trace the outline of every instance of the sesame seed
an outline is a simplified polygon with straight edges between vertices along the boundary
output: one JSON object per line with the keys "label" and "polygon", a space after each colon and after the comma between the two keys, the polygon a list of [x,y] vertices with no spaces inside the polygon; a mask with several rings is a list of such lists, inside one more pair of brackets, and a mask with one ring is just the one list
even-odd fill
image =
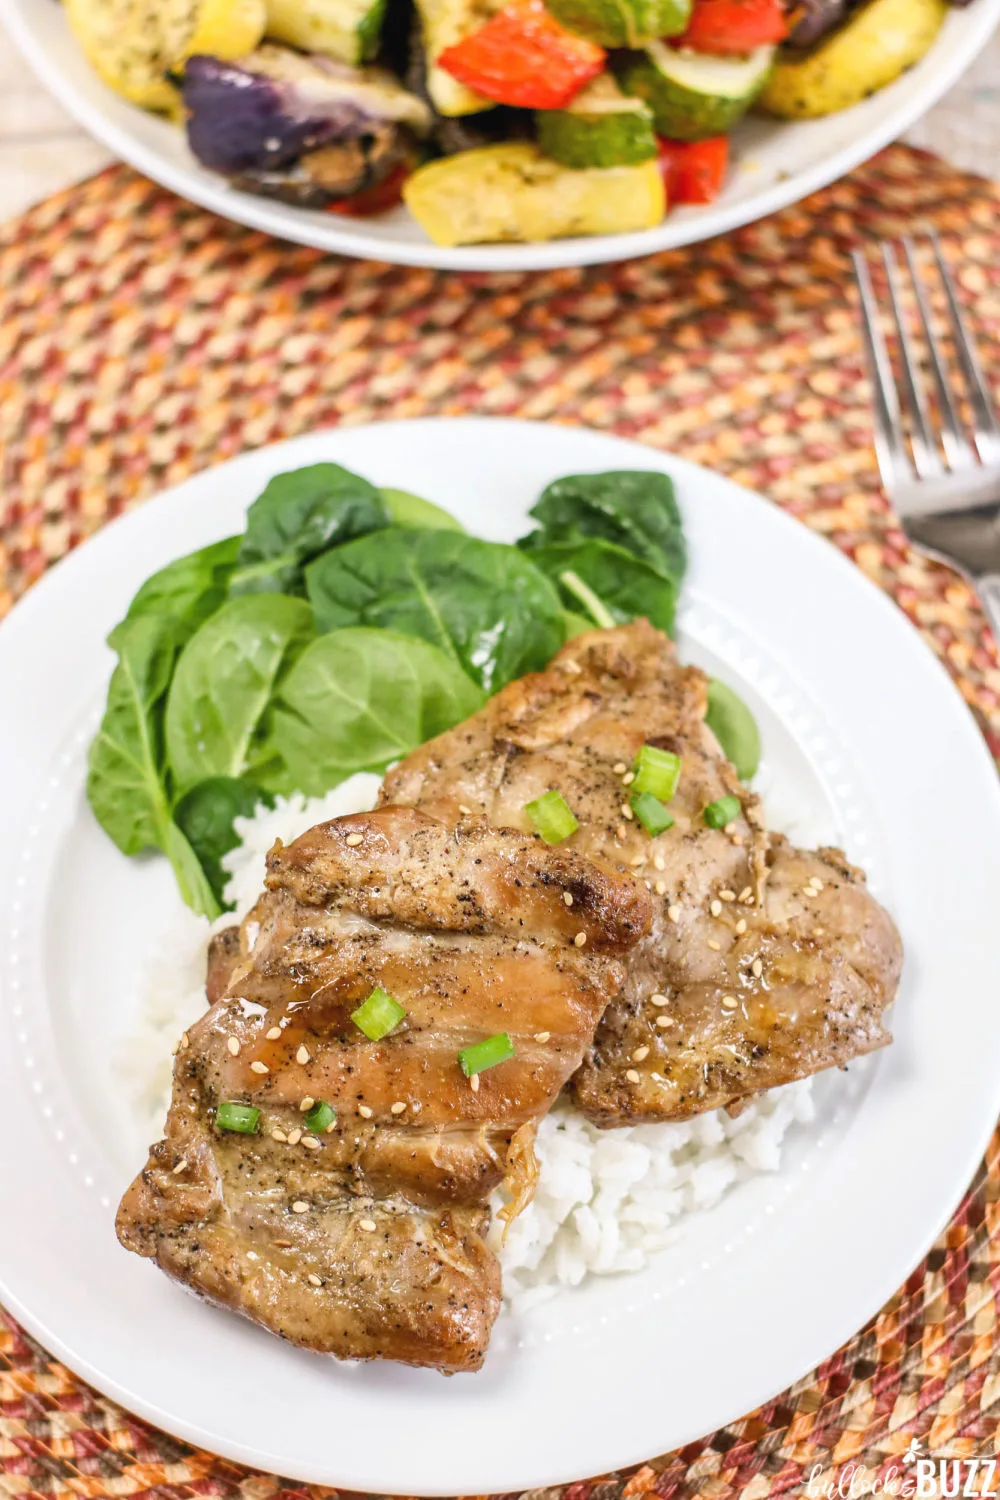
{"label": "sesame seed", "polygon": [[313,1136],[306,1136],[302,1138],[302,1143],[305,1148],[311,1150],[320,1150],[322,1144],[320,1140]]}
{"label": "sesame seed", "polygon": [[659,879],[655,884],[655,890],[656,894],[662,896],[666,894],[666,883]]}
{"label": "sesame seed", "polygon": [[718,917],[722,911],[722,904],[720,900],[716,899],[710,903],[710,912],[713,917]]}
{"label": "sesame seed", "polygon": [[480,1086],[480,1078],[478,1073],[472,1075],[469,1081],[471,1090],[475,1093],[478,1093]]}
{"label": "sesame seed", "polygon": [[273,1140],[284,1143],[287,1142],[287,1136],[284,1131],[277,1127],[274,1127],[270,1133]]}
{"label": "sesame seed", "polygon": [[725,825],[723,830],[726,835],[731,835],[736,832],[737,826],[735,821],[731,821]]}
{"label": "sesame seed", "polygon": [[627,821],[631,821],[634,815],[631,807],[627,804],[622,804],[620,810],[622,815]]}
{"label": "sesame seed", "polygon": [[818,938],[823,936],[825,932],[825,928],[820,926],[813,929],[813,936]]}
{"label": "sesame seed", "polygon": [[658,854],[654,856],[654,865],[657,870],[661,871],[665,869],[665,861],[663,856]]}
{"label": "sesame seed", "polygon": [[664,1029],[671,1027],[675,1024],[672,1018],[664,1014],[660,1014],[656,1019],[656,1023],[657,1027]]}
{"label": "sesame seed", "polygon": [[309,1273],[308,1278],[308,1282],[315,1287],[321,1287],[323,1283],[320,1277],[314,1273]]}
{"label": "sesame seed", "polygon": [[176,1163],[172,1170],[172,1175],[178,1175],[184,1171],[188,1166],[188,1162],[186,1158],[183,1158]]}
{"label": "sesame seed", "polygon": [[744,904],[751,906],[755,904],[755,896],[751,893],[744,898],[741,898]]}
{"label": "sesame seed", "polygon": [[246,1258],[251,1261],[257,1261],[259,1257],[256,1252],[251,1250],[246,1252]]}
{"label": "sesame seed", "polygon": [[235,1057],[239,1054],[241,1047],[240,1041],[235,1036],[230,1036],[227,1040],[227,1048],[230,1054]]}
{"label": "sesame seed", "polygon": [[464,804],[459,804],[459,811],[462,815],[471,816],[472,810]]}
{"label": "sesame seed", "polygon": [[583,669],[577,661],[573,660],[567,660],[564,664],[564,670],[574,675],[582,674]]}
{"label": "sesame seed", "polygon": [[647,890],[652,890],[652,882],[648,878],[644,878],[643,882]]}
{"label": "sesame seed", "polygon": [[563,901],[567,907],[572,907],[574,900],[573,895],[568,891],[563,892]]}
{"label": "sesame seed", "polygon": [[363,842],[363,836],[359,833],[353,833],[348,835],[345,842],[348,846],[355,847],[359,845]]}
{"label": "sesame seed", "polygon": [[643,1045],[636,1049],[632,1055],[632,1061],[637,1062],[642,1062],[648,1057],[650,1050],[649,1046]]}
{"label": "sesame seed", "polygon": [[573,941],[578,948],[582,948],[586,943],[587,939],[587,935],[585,931],[579,931],[576,935]]}
{"label": "sesame seed", "polygon": [[753,961],[751,967],[751,971],[755,978],[761,978],[763,971],[763,962],[758,958]]}
{"label": "sesame seed", "polygon": [[626,763],[622,761],[614,763],[613,770],[614,774],[621,776],[625,774],[628,768]]}
{"label": "sesame seed", "polygon": [[309,1205],[306,1201],[298,1200],[291,1204],[292,1213],[301,1214],[308,1212]]}
{"label": "sesame seed", "polygon": [[746,903],[752,895],[752,887],[747,884],[741,891],[738,897],[739,903]]}
{"label": "sesame seed", "polygon": [[742,847],[744,840],[742,835],[738,833],[734,833],[730,837],[731,844],[736,847]]}
{"label": "sesame seed", "polygon": [[542,1031],[535,1034],[533,1039],[542,1045],[550,1040],[551,1033],[548,1031]]}
{"label": "sesame seed", "polygon": [[301,1045],[296,1052],[296,1060],[298,1064],[303,1066],[309,1063],[311,1060],[310,1054],[304,1045]]}
{"label": "sesame seed", "polygon": [[266,1039],[273,1041],[281,1038],[281,1028],[278,1026],[274,1026],[269,1029],[266,1034]]}
{"label": "sesame seed", "polygon": [[665,1006],[668,1002],[666,995],[657,992],[650,995],[650,1001],[653,1006],[658,1007]]}
{"label": "sesame seed", "polygon": [[822,892],[824,888],[824,882],[816,876],[813,876],[810,883],[814,890],[818,893]]}
{"label": "sesame seed", "polygon": [[287,1138],[287,1143],[293,1146],[297,1145],[301,1139],[303,1133],[301,1128],[297,1127],[288,1133]]}
{"label": "sesame seed", "polygon": [[668,907],[667,914],[670,921],[676,923],[679,921],[681,914],[681,910],[680,906],[673,904]]}
{"label": "sesame seed", "polygon": [[189,1034],[185,1031],[180,1038],[179,1046],[181,1050],[187,1050],[190,1044]]}
{"label": "sesame seed", "polygon": [[738,935],[742,935],[746,933],[747,927],[746,919],[740,917],[735,926],[735,930]]}
{"label": "sesame seed", "polygon": [[640,1081],[640,1074],[634,1069],[630,1069],[626,1071],[625,1077],[631,1084],[638,1084]]}
{"label": "sesame seed", "polygon": [[721,945],[718,941],[711,939],[706,943],[709,949],[716,952],[721,951]]}
{"label": "sesame seed", "polygon": [[273,1241],[274,1246],[278,1248],[290,1248],[292,1245],[292,1241],[285,1239],[277,1239]]}
{"label": "sesame seed", "polygon": [[620,840],[624,840],[627,835],[627,830],[624,824],[619,824],[616,830],[616,837]]}
{"label": "sesame seed", "polygon": [[646,856],[641,853],[631,858],[630,863],[631,867],[638,868],[646,863]]}
{"label": "sesame seed", "polygon": [[634,773],[630,771],[622,777],[623,785],[631,785],[635,778]]}
{"label": "sesame seed", "polygon": [[394,1115],[398,1115],[404,1112],[406,1108],[405,1102],[401,1101],[395,1101],[390,1108],[390,1113]]}
{"label": "sesame seed", "polygon": [[732,890],[726,889],[722,889],[719,894],[722,901],[727,902],[732,902],[736,900],[735,894]]}
{"label": "sesame seed", "polygon": [[257,1074],[262,1075],[269,1073],[269,1069],[267,1065],[258,1060],[254,1060],[250,1065],[251,1071]]}
{"label": "sesame seed", "polygon": [[358,1107],[358,1114],[365,1119],[371,1119],[373,1115],[373,1110],[369,1107],[361,1103]]}
{"label": "sesame seed", "polygon": [[359,1221],[359,1228],[364,1231],[370,1233],[375,1231],[377,1227],[375,1221],[366,1218]]}
{"label": "sesame seed", "polygon": [[738,1001],[735,996],[729,995],[724,995],[721,1000],[722,1008],[727,1011],[731,1011],[736,1009],[738,1005]]}
{"label": "sesame seed", "polygon": [[306,1112],[312,1108],[316,1101],[312,1096],[307,1095],[300,1101],[299,1108],[300,1112]]}

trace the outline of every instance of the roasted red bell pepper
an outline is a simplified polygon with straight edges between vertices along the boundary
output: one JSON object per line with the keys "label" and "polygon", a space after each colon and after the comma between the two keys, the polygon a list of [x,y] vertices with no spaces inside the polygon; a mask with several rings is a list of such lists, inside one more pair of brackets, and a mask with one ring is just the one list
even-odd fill
{"label": "roasted red bell pepper", "polygon": [[682,36],[671,40],[671,45],[713,54],[745,54],[763,45],[781,42],[788,34],[789,28],[782,0],[696,0],[688,28]]}
{"label": "roasted red bell pepper", "polygon": [[660,169],[664,179],[668,206],[687,204],[706,204],[714,201],[723,187],[728,161],[729,138],[724,135],[695,142],[680,142],[659,138],[658,144]]}
{"label": "roasted red bell pepper", "polygon": [[565,107],[576,94],[604,69],[605,53],[602,48],[564,29],[548,12],[541,0],[522,0],[499,13],[478,30],[440,53],[438,65],[471,89],[496,102],[519,107],[550,110]]}
{"label": "roasted red bell pepper", "polygon": [[327,211],[346,216],[366,217],[387,211],[401,203],[403,185],[414,169],[415,164],[412,160],[397,164],[381,182],[343,199],[336,200],[327,206]]}

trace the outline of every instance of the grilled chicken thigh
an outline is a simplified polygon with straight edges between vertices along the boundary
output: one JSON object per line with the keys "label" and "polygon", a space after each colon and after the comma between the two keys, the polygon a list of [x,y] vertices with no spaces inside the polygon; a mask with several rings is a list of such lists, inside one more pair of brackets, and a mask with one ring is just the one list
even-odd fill
{"label": "grilled chicken thigh", "polygon": [[[625,986],[611,1004],[572,1086],[578,1105],[600,1126],[680,1119],[723,1105],[733,1107],[762,1090],[838,1065],[887,1043],[881,1012],[894,998],[901,965],[901,945],[891,920],[866,891],[864,877],[835,850],[800,852],[765,831],[758,799],[739,781],[705,722],[707,680],[697,668],[679,666],[671,641],[643,620],[630,625],[581,635],[564,647],[547,671],[511,683],[470,720],[415,751],[388,775],[382,796],[392,803],[408,803],[448,821],[461,805],[503,827],[529,828],[526,805],[550,789],[558,789],[581,824],[564,846],[641,878],[655,896],[652,929],[632,952]],[[631,814],[628,774],[644,742],[682,756],[681,780],[669,808],[675,824],[653,839]],[[723,829],[706,826],[704,808],[728,796],[739,798],[739,812]]]}
{"label": "grilled chicken thigh", "polygon": [[[226,936],[216,941],[209,966],[209,989],[224,992],[181,1042],[166,1133],[121,1203],[116,1224],[121,1242],[209,1298],[308,1348],[348,1357],[383,1357],[454,1371],[479,1368],[499,1306],[500,1270],[485,1244],[489,1193],[506,1178],[513,1213],[530,1198],[537,1170],[532,1149],[534,1130],[592,1042],[595,1026],[625,977],[624,957],[649,926],[651,901],[641,883],[523,834],[465,820],[447,827],[410,808],[388,808],[319,825],[268,856],[265,893],[241,926],[239,956]],[[351,1017],[376,988],[397,1000],[406,1015],[380,1040],[370,1040]],[[516,1055],[469,1079],[458,1062],[460,1050],[499,1033],[509,1033]],[[216,1111],[229,1100],[261,1111],[257,1134],[220,1130]],[[310,1124],[307,1113],[320,1101],[336,1110],[335,1123]]]}

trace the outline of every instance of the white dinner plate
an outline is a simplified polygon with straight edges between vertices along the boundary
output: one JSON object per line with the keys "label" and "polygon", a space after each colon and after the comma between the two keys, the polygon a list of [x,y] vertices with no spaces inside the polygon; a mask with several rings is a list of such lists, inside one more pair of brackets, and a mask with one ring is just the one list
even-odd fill
{"label": "white dinner plate", "polygon": [[[830,1353],[879,1308],[926,1252],[973,1174],[1000,1106],[1000,788],[983,740],[945,672],[898,610],[832,547],[757,497],[706,470],[626,441],[571,428],[498,419],[408,421],[322,432],[259,450],[200,474],[107,528],[38,583],[0,629],[0,778],[7,812],[0,882],[0,1217],[0,1298],[43,1344],[101,1390],[165,1429],[238,1461],[303,1480],[379,1492],[421,1494],[514,1491],[607,1471],[687,1442],[765,1401]],[[295,1350],[238,1318],[203,1305],[115,1242],[116,1200],[139,1164],[112,1052],[135,1007],[142,965],[180,906],[164,859],[126,860],[94,823],[83,796],[86,745],[100,714],[112,657],[103,641],[143,578],[171,558],[242,528],[246,507],[273,473],[331,458],[382,484],[409,488],[448,507],[475,533],[502,541],[516,538],[542,485],[564,473],[630,467],[667,471],[676,481],[693,559],[680,619],[680,650],[734,683],[755,708],[763,733],[767,775],[784,813],[828,828],[869,871],[874,890],[896,916],[908,953],[888,1051],[818,1086],[819,1119],[788,1138],[780,1172],[744,1182],[711,1211],[683,1220],[677,1240],[639,1274],[594,1279],[516,1321],[502,1317],[482,1373],[451,1378],[387,1365],[348,1366]]]}
{"label": "white dinner plate", "polygon": [[733,171],[722,195],[712,206],[675,210],[656,228],[624,234],[573,238],[541,244],[440,247],[432,243],[404,208],[366,220],[297,208],[233,189],[194,160],[181,130],[117,97],[94,73],[71,34],[58,0],[0,0],[0,17],[43,82],[77,120],[119,157],[171,190],[230,219],[289,240],[353,256],[406,264],[473,270],[527,270],[619,260],[697,242],[768,215],[845,174],[901,134],[945,93],[982,49],[1000,19],[1000,0],[973,0],[967,9],[953,9],[935,45],[916,68],[856,107],[820,120],[790,124],[762,117],[747,120],[735,133]]}

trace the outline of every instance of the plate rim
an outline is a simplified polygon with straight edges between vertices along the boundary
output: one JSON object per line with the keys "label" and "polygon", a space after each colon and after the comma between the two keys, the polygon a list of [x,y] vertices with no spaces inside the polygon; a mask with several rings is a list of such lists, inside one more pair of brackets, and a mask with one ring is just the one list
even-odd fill
{"label": "plate rim", "polygon": [[409,243],[368,233],[349,233],[339,228],[333,214],[330,223],[317,225],[298,210],[204,179],[196,169],[167,162],[80,93],[70,78],[47,56],[17,0],[0,0],[0,19],[40,80],[81,126],[127,164],[180,197],[233,222],[315,249],[335,252],[349,257],[444,270],[499,272],[545,270],[616,262],[699,243],[765,218],[841,178],[896,139],[939,100],[973,62],[1000,24],[1000,0],[976,0],[978,11],[967,12],[967,33],[946,66],[928,72],[924,87],[887,114],[886,118],[830,155],[777,181],[760,193],[734,203],[663,220],[661,224],[646,230],[520,245],[441,247],[429,241]]}
{"label": "plate rim", "polygon": [[[366,430],[411,430],[415,427],[453,428],[457,421],[467,427],[551,429],[555,425],[574,438],[595,439],[634,451],[646,456],[648,467],[672,472],[685,485],[708,473],[713,482],[736,494],[744,506],[764,498],[700,464],[626,438],[565,424],[474,416],[462,418],[421,418],[366,424],[362,427],[331,427],[252,450],[202,471],[161,491],[133,511],[115,519],[123,526],[105,525],[92,540],[100,553],[100,535],[122,534],[122,527],[148,513],[156,514],[156,500],[167,504],[176,491],[241,464],[251,467],[263,452],[285,451],[300,446],[307,449],[319,442],[336,442],[339,436]],[[0,1270],[0,1291],[6,1304],[22,1324],[65,1363],[95,1387],[159,1427],[220,1455],[259,1467],[275,1461],[243,1444],[219,1443],[217,1436],[191,1423],[179,1422],[153,1402],[137,1400],[135,1394],[97,1370],[86,1357],[77,1355],[46,1323],[44,1316],[36,1317],[9,1288]],[[894,603],[831,544],[778,507],[764,501],[768,516],[802,543],[806,534],[817,558],[824,557],[865,590],[870,601],[878,597],[885,621],[894,620],[898,640],[918,649],[925,668],[932,664],[940,681],[947,684],[955,707],[962,706],[963,714],[955,716],[955,730],[962,721],[969,746],[977,746],[996,813],[1000,818],[1000,790],[986,744],[945,668]],[[919,1250],[908,1252],[908,1263],[899,1275],[893,1270],[887,1292],[883,1285],[891,1274],[887,1271],[872,1290],[867,1313],[844,1338],[850,1338],[886,1301],[920,1261],[950,1219],[985,1151],[1000,1107],[1000,1063],[995,1075],[995,1109],[973,1150],[968,1148],[959,1186],[951,1191],[941,1222],[922,1236]],[[92,567],[93,547],[78,547],[56,565],[33,587],[0,626],[0,671],[10,639],[31,628],[30,618],[48,607],[49,595],[61,585],[49,581]],[[317,1479],[315,1470],[298,1470],[283,1458],[277,1471],[308,1482],[354,1484],[354,1480],[334,1479],[329,1472]],[[646,1462],[651,1455],[644,1451],[615,1458],[615,1468]],[[531,1478],[522,1488],[569,1482],[564,1474]],[[793,1379],[800,1378],[833,1351],[825,1346]],[[410,1493],[451,1495],[455,1486],[437,1488],[422,1485]],[[771,1399],[789,1384],[784,1379],[764,1400]],[[363,1482],[367,1488],[384,1488],[368,1478]],[[740,1414],[735,1413],[715,1424],[722,1425]],[[684,1442],[705,1435],[699,1430]],[[518,1488],[517,1482],[501,1486],[506,1489]],[[14,620],[26,622],[12,630]]]}

